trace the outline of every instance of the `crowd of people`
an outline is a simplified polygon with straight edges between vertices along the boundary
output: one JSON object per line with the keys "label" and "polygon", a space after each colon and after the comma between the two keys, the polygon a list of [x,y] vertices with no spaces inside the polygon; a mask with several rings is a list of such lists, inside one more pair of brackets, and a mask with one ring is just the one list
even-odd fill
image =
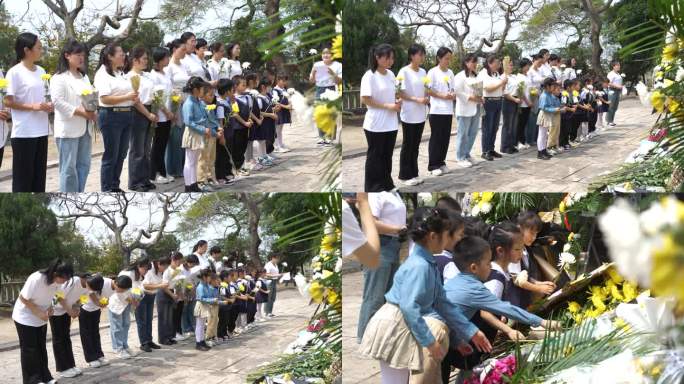
{"label": "crowd of people", "polygon": [[[104,148],[100,172],[100,187],[102,192],[122,192],[120,180],[124,162],[128,157],[128,190],[145,192],[183,176],[187,192],[204,192],[216,190],[273,165],[279,154],[291,151],[285,143],[285,135],[292,122],[292,104],[290,99],[296,90],[288,87],[289,78],[282,68],[259,71],[240,61],[240,43],[211,43],[187,31],[163,47],[156,47],[150,51],[140,45],[125,52],[120,43],[111,43],[102,48],[92,84],[85,69],[87,46],[73,39],[64,42],[54,75],[50,75],[38,64],[43,56],[43,46],[36,35],[28,32],[18,35],[15,45],[17,63],[4,74],[7,83],[0,115],[2,129],[0,161],[8,129],[7,121],[11,119],[12,171],[12,192],[45,192],[50,115],[54,113],[54,135],[59,153],[59,191],[64,192],[83,192],[90,172],[93,136],[100,131]],[[326,46],[321,53],[322,60],[314,63],[308,80],[316,86],[316,97],[341,83],[342,65],[332,59],[331,48]],[[332,139],[319,129],[318,146],[330,146]]]}
{"label": "crowd of people", "polygon": [[[427,71],[422,68],[426,57],[426,48],[416,43],[408,48],[409,63],[395,76],[391,69],[394,64],[394,48],[388,44],[380,44],[370,49],[369,68],[361,79],[360,96],[367,109],[363,124],[368,147],[366,156],[364,190],[368,192],[390,191],[396,188],[392,176],[392,160],[400,121],[402,133],[399,167],[399,185],[414,186],[425,181],[419,177],[418,155],[426,120],[430,127],[427,171],[430,176],[440,176],[449,172],[446,162],[454,116],[456,120],[456,163],[458,168],[468,168],[479,162],[470,154],[478,134],[481,130],[481,158],[485,161],[492,161],[506,154],[514,154],[523,149],[536,146],[538,160],[549,160],[555,155],[568,150],[593,137],[602,129],[615,126],[615,115],[623,89],[623,79],[618,61],[611,62],[611,70],[605,78],[589,74],[581,75],[574,58],[565,60],[545,49],[516,63],[506,57],[488,56],[478,73],[478,57],[471,53],[462,58],[461,71],[454,75],[451,69],[453,53],[448,47],[440,47],[436,52],[436,66]],[[494,150],[498,134],[501,138],[499,151]]]}
{"label": "crowd of people", "polygon": [[[462,215],[460,203],[448,196],[439,197],[434,207],[417,207],[407,226],[407,209],[401,196],[395,192],[379,192],[363,196],[358,211],[362,227],[374,226],[380,238],[380,263],[364,268],[363,298],[359,315],[357,336],[360,356],[380,361],[381,383],[448,383],[453,367],[459,368],[458,383],[462,382],[479,362],[486,358],[498,333],[512,340],[524,339],[524,335],[506,322],[505,318],[524,324],[554,329],[560,327],[557,322],[543,319],[525,310],[535,298],[551,294],[557,289],[553,282],[544,280],[538,264],[531,253],[543,224],[537,212],[524,211],[510,221],[489,225],[480,218]],[[359,227],[355,215],[343,216],[344,227]],[[401,244],[410,239],[407,258],[402,263],[400,256]],[[374,221],[362,218],[366,203]]]}
{"label": "crowd of people", "polygon": [[[278,266],[279,256],[273,255],[263,268],[232,265],[227,257],[221,257],[221,249],[215,245],[208,250],[207,242],[200,239],[193,248],[193,252],[185,257],[179,252],[152,260],[142,253],[116,276],[104,276],[100,273],[76,273],[72,265],[62,260],[56,260],[49,266],[30,275],[21,290],[12,314],[19,338],[23,383],[28,384],[57,382],[49,370],[46,338],[48,322],[51,330],[54,356],[59,377],[72,378],[82,373],[75,363],[70,332],[72,319],[77,319],[84,358],[89,368],[98,368],[109,364],[102,350],[100,323],[103,312],[107,312],[112,348],[117,358],[128,359],[136,355],[129,345],[130,314],[134,311],[140,350],[147,353],[189,338],[195,338],[195,349],[204,352],[250,330],[255,324],[276,316],[273,312],[278,280],[281,276]],[[155,303],[157,314],[157,344],[153,340],[152,327]]]}

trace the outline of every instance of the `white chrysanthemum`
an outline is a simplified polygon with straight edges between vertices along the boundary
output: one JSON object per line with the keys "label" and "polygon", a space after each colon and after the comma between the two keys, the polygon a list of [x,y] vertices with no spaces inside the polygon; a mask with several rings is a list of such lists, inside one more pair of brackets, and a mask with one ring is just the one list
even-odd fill
{"label": "white chrysanthemum", "polygon": [[243,64],[242,62],[242,67],[243,69],[247,69],[250,68],[251,64],[250,62],[244,62]]}
{"label": "white chrysanthemum", "polygon": [[571,265],[575,264],[576,260],[576,258],[574,254],[567,252],[562,252],[559,257],[559,268],[566,268],[570,265]]}
{"label": "white chrysanthemum", "polygon": [[488,202],[485,202],[482,204],[481,211],[484,214],[486,214],[490,212],[492,208],[492,204]]}
{"label": "white chrysanthemum", "polygon": [[480,208],[477,204],[476,206],[474,206],[471,212],[472,216],[479,216],[480,212]]}
{"label": "white chrysanthemum", "polygon": [[514,281],[515,285],[520,286],[525,283],[528,282],[528,271],[524,270],[517,274],[517,275]]}
{"label": "white chrysanthemum", "polygon": [[679,67],[676,73],[675,80],[677,82],[679,82],[684,81],[684,69],[683,67]]}
{"label": "white chrysanthemum", "polygon": [[313,48],[309,50],[309,54],[312,55],[317,55],[318,53],[319,52],[315,49]]}
{"label": "white chrysanthemum", "polygon": [[336,91],[331,89],[328,89],[321,94],[320,97],[322,100],[333,101],[339,98],[340,96],[339,92]]}
{"label": "white chrysanthemum", "polygon": [[571,246],[571,244],[570,243],[566,243],[563,248],[563,252],[568,252],[570,250]]}
{"label": "white chrysanthemum", "polygon": [[338,258],[337,263],[336,261],[335,269],[334,269],[336,273],[337,273],[341,272],[341,270],[343,262],[342,263],[342,258]]}

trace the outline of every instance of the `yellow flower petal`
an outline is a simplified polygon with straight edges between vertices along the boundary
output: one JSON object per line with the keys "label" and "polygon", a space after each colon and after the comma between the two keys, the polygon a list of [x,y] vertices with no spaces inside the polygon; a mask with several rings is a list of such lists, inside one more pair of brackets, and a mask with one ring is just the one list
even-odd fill
{"label": "yellow flower petal", "polygon": [[337,117],[337,108],[328,106],[327,104],[321,104],[316,106],[314,110],[314,119],[318,127],[329,137],[333,135],[335,128],[335,121]]}
{"label": "yellow flower petal", "polygon": [[332,58],[335,59],[342,59],[343,57],[343,51],[342,40],[343,38],[341,34],[339,34],[333,39],[331,48]]}

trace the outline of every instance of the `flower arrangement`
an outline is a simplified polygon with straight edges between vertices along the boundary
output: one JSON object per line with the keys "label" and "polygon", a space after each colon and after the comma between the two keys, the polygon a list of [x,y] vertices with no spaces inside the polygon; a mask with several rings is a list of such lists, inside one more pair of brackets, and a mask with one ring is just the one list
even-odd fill
{"label": "flower arrangement", "polygon": [[492,201],[494,198],[494,192],[475,192],[471,194],[471,214],[474,216],[478,216],[488,214],[492,210],[493,206]]}
{"label": "flower arrangement", "polygon": [[46,73],[42,75],[41,74],[41,78],[44,82],[44,87],[45,93],[44,91],[45,97],[45,102],[47,103],[51,102],[50,87],[49,89],[50,85],[51,75]]}
{"label": "flower arrangement", "polygon": [[403,81],[405,80],[403,75],[400,75],[396,77],[395,88],[395,94],[398,99],[400,93],[401,93]]}
{"label": "flower arrangement", "polygon": [[140,87],[140,83],[141,79],[139,75],[132,75],[130,79],[131,85],[134,92],[138,92]]}
{"label": "flower arrangement", "polygon": [[465,384],[500,384],[509,383],[516,370],[516,357],[512,354],[499,359],[496,359],[487,363],[485,367],[480,375],[473,375],[464,381]]}

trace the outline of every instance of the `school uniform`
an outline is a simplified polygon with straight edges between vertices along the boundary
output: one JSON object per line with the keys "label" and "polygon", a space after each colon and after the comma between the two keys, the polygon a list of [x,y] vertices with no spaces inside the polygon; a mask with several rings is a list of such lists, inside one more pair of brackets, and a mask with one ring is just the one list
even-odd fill
{"label": "school uniform", "polygon": [[459,343],[469,341],[478,330],[473,324],[468,321],[461,310],[449,303],[442,285],[433,255],[419,244],[415,244],[413,251],[396,273],[392,287],[386,295],[387,302],[373,317],[369,323],[360,346],[360,352],[362,356],[378,360],[395,369],[409,369],[413,376],[421,377],[426,382],[439,382],[440,362],[429,357],[425,349],[436,341],[444,348],[449,348],[449,328]]}
{"label": "school uniform", "polygon": [[169,137],[165,153],[165,162],[167,174],[176,177],[182,176],[183,172],[184,158],[184,150],[182,147],[182,138],[184,130],[182,112],[182,106],[188,94],[181,91],[186,85],[190,77],[188,69],[183,65],[170,62],[165,70],[171,81],[174,92],[182,97],[181,98],[176,110],[171,109],[176,115],[174,121],[171,122]]}
{"label": "school uniform", "polygon": [[[158,341],[162,344],[169,344],[175,336],[174,321],[174,299],[163,289],[158,289],[155,296],[155,299],[157,307],[158,329]],[[169,284],[169,290],[173,285],[173,280],[172,276],[173,270],[169,265],[161,276],[161,282]]]}
{"label": "school uniform", "polygon": [[[228,336],[228,326],[230,318],[232,304],[220,304],[219,307],[218,314],[217,337],[224,338]],[[232,297],[230,286],[231,284],[222,282],[219,291],[219,296],[220,300],[224,300],[231,299]]]}
{"label": "school uniform", "polygon": [[[130,143],[128,155],[128,188],[137,191],[145,191],[149,185],[152,138],[152,128],[150,120],[134,107],[130,138]],[[129,81],[134,76],[139,76],[140,80],[140,86],[138,91],[140,101],[147,111],[151,112],[152,99],[155,85],[152,78],[145,72],[138,74],[130,70],[124,77]]]}
{"label": "school uniform", "polygon": [[[483,154],[490,154],[494,152],[494,146],[501,116],[502,107],[503,91],[502,87],[498,87],[496,90],[492,91],[483,90],[484,98],[484,108],[485,114],[483,117],[481,145]],[[502,77],[498,72],[489,74],[486,67],[478,75],[478,79],[482,80],[484,88],[500,81]]]}
{"label": "school uniform", "polygon": [[580,98],[583,104],[590,106],[593,109],[590,111],[585,111],[587,127],[587,132],[591,133],[595,132],[598,113],[597,97],[594,91],[586,88],[584,88],[581,93]]}
{"label": "school uniform", "polygon": [[[263,138],[267,143],[273,143],[275,140],[275,136],[276,120],[272,119],[273,118],[263,116],[263,120],[260,126],[261,134]],[[264,95],[259,95],[257,99],[257,103],[259,107],[260,113],[273,113],[273,109],[274,103],[270,94]]]}
{"label": "school uniform", "polygon": [[[169,138],[170,131],[172,122],[161,108],[157,112],[158,121],[154,130],[152,141],[152,147],[150,157],[150,170],[149,179],[154,181],[158,173],[163,177],[167,177],[166,164],[165,166],[164,156]],[[173,82],[165,69],[161,71],[153,70],[148,74],[153,83],[155,92],[163,91],[163,103],[165,108],[171,111],[171,94],[173,90]]]}
{"label": "school uniform", "polygon": [[[231,142],[231,155],[233,159],[235,167],[238,170],[243,169],[245,164],[245,155],[248,144],[251,145],[249,141],[249,134],[253,127],[249,128],[241,124],[235,117],[230,117],[230,126],[232,127],[233,135],[233,139]],[[239,111],[238,113],[242,120],[246,122],[250,119],[251,104],[252,100],[249,95],[238,95],[235,100],[238,106]]]}
{"label": "school uniform", "polygon": [[[430,100],[429,120],[431,132],[428,148],[429,156],[428,167],[428,171],[440,169],[446,166],[445,161],[449,143],[454,110],[454,101],[433,97]],[[454,91],[455,86],[454,81],[454,75],[450,68],[445,71],[438,67],[434,67],[428,71],[427,75],[430,80],[431,88],[434,92],[445,94]]]}
{"label": "school uniform", "polygon": [[246,281],[247,285],[247,292],[251,299],[247,301],[247,323],[249,324],[254,323],[257,310],[256,297],[256,293],[255,291],[256,287],[256,283],[252,277]]}
{"label": "school uniform", "polygon": [[[575,113],[570,111],[566,111],[561,114],[561,123],[559,137],[558,142],[558,146],[563,147],[568,146],[570,141],[572,140],[572,131],[575,124]],[[573,107],[577,105],[572,94],[572,91],[563,91],[561,95],[561,104],[567,107]],[[550,142],[548,146],[551,146]]]}
{"label": "school uniform", "polygon": [[[26,111],[11,108],[12,124],[11,136],[13,152],[12,179],[12,192],[45,192],[47,157],[47,139],[49,131],[48,113],[41,111]],[[6,96],[12,96],[15,102],[22,103],[36,104],[51,101],[46,96],[46,82],[40,77],[46,73],[42,67],[35,65],[35,69],[31,71],[20,62],[12,67],[6,74],[8,85],[6,91]]]}
{"label": "school uniform", "polygon": [[[89,296],[94,291],[88,291],[87,301],[81,306],[81,310],[79,316],[79,329],[81,342],[86,362],[90,363],[96,360],[103,359],[104,355],[102,351],[100,335],[99,330],[99,326],[101,314],[101,309],[97,304],[93,302]],[[114,292],[112,285],[112,279],[108,278],[103,278],[104,282],[103,287],[100,293],[95,292],[98,298],[109,298]]]}
{"label": "school uniform", "polygon": [[[254,152],[254,141],[265,140],[261,137],[264,137],[260,125],[255,122],[249,130],[248,135],[248,141],[245,153],[245,161],[251,165],[253,161],[255,161],[253,154]],[[258,101],[258,93],[254,90],[247,90],[246,97],[248,100],[250,108],[250,112],[258,119],[261,119],[261,112]]]}
{"label": "school uniform", "polygon": [[102,192],[109,192],[119,190],[121,170],[129,148],[130,135],[133,122],[133,101],[127,100],[111,106],[102,101],[102,96],[122,96],[133,91],[131,83],[120,70],[110,75],[103,64],[97,71],[94,80],[94,84],[99,93],[98,125],[102,134],[104,145],[104,152],[102,156],[100,182]]}
{"label": "school uniform", "polygon": [[[132,298],[130,290],[123,292],[114,292],[111,296],[108,305],[108,317],[110,324],[110,332],[113,351],[118,352],[128,349],[128,334],[130,326],[130,305],[129,300]],[[140,320],[136,318],[136,322],[139,322]]]}
{"label": "school uniform", "polygon": [[[418,166],[418,158],[419,148],[426,119],[427,105],[409,100],[402,100],[402,105],[400,113],[400,119],[402,127],[402,135],[403,139],[400,154],[400,164],[399,179],[406,181],[418,177],[419,173]],[[414,71],[409,64],[399,70],[398,77],[403,77],[404,79],[401,83],[401,89],[407,96],[414,97],[423,98],[427,96],[423,78],[427,76],[425,69],[419,67],[417,71]]]}
{"label": "school uniform", "polygon": [[444,250],[442,253],[434,256],[440,276],[440,281],[444,281],[444,272],[445,268],[448,264],[453,262],[453,255],[449,250]]}
{"label": "school uniform", "polygon": [[[239,300],[239,303],[237,307],[238,316],[237,319],[237,323],[239,327],[244,328],[247,324],[248,302],[250,300]],[[248,285],[246,279],[238,279],[237,283],[239,295],[248,296]]]}
{"label": "school uniform", "polygon": [[[398,130],[398,122],[397,113],[387,109],[368,106],[364,119],[363,126],[368,147],[365,164],[365,170],[364,191],[369,192],[389,191],[395,188],[392,178],[392,158]],[[387,69],[385,75],[377,71],[373,72],[369,70],[362,76],[360,91],[360,97],[370,97],[377,103],[387,104],[396,102],[395,87],[395,77],[392,71]]]}
{"label": "school uniform", "polygon": [[[527,271],[529,279],[532,279],[540,281],[542,280],[542,276],[540,268],[536,261],[532,256],[532,249],[526,246],[523,250],[523,255],[521,261],[517,263],[510,263],[508,267],[508,272],[514,277],[523,271]],[[513,284],[509,288],[507,298],[510,303],[518,307],[525,309],[532,303],[532,292],[521,288]]]}
{"label": "school uniform", "polygon": [[[364,277],[363,298],[360,310],[357,331],[358,340],[362,339],[367,325],[373,314],[377,312],[385,302],[385,294],[390,290],[395,274],[399,267],[399,250],[401,245],[396,235],[380,235],[380,265],[375,269],[364,269]],[[379,193],[370,193],[368,199],[372,215],[379,220],[390,225],[402,226],[406,224],[406,207],[398,192],[381,192]]]}
{"label": "school uniform", "polygon": [[475,75],[468,76],[465,71],[461,71],[454,77],[454,89],[456,96],[456,107],[455,111],[458,129],[456,137],[456,161],[462,161],[471,159],[470,152],[474,144],[481,121],[481,106],[476,102],[469,100],[470,97],[475,95],[475,90],[468,83],[475,80]]}
{"label": "school uniform", "polygon": [[[20,347],[22,378],[24,384],[34,384],[40,382],[48,382],[53,378],[48,367],[48,361],[46,345],[47,322],[37,317],[21,300],[17,299],[14,305],[12,316],[18,335]],[[49,284],[45,275],[38,271],[29,275],[19,294],[25,299],[30,300],[42,311],[47,311],[51,306],[54,296],[60,285],[55,283]]]}
{"label": "school uniform", "polygon": [[[513,153],[516,151],[517,135],[516,123],[519,109],[519,104],[510,100],[504,96],[502,107],[502,121],[500,151],[504,153]],[[519,79],[517,75],[511,75],[508,82],[504,88],[504,95],[507,95],[508,97],[521,98],[518,88],[519,82],[524,80]]]}
{"label": "school uniform", "polygon": [[[275,144],[276,148],[285,149],[286,147],[284,143],[283,130],[285,124],[291,125],[292,121],[291,112],[290,110],[285,108],[281,108],[277,114],[278,118],[276,126],[276,140]],[[278,103],[284,106],[290,106],[289,95],[286,89],[283,89],[277,86],[276,85],[273,89],[278,96]]]}
{"label": "school uniform", "polygon": [[[230,306],[228,316],[227,329],[228,333],[232,335],[236,327],[236,321],[238,317],[240,312],[240,308],[242,301],[236,298],[235,302]],[[238,282],[229,282],[228,292],[231,297],[235,297],[240,294]]]}
{"label": "school uniform", "polygon": [[[63,372],[75,367],[75,363],[70,335],[71,317],[61,303],[58,302],[53,308],[53,314],[49,319],[52,338],[53,354],[55,358],[56,367],[58,372]],[[70,308],[75,304],[80,306],[79,301],[81,295],[87,295],[88,288],[82,286],[80,277],[76,276],[69,281],[63,284],[57,289],[64,294],[64,300]]]}

